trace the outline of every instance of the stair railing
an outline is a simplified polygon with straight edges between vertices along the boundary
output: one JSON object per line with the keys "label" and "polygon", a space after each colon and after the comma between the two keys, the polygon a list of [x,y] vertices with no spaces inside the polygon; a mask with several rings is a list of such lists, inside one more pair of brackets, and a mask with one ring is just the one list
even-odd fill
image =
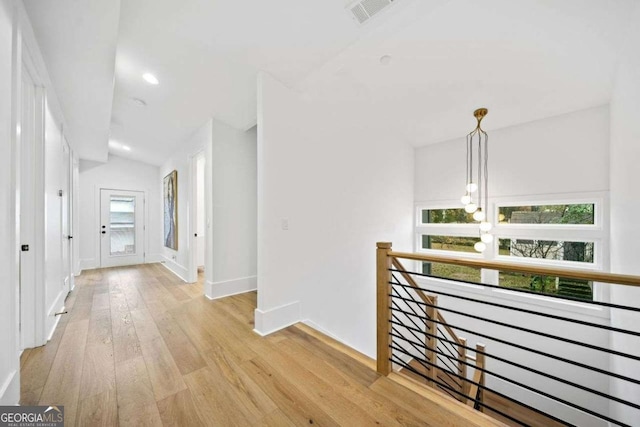
{"label": "stair railing", "polygon": [[[581,304],[637,317],[636,327],[626,328],[585,320],[579,316],[553,314],[534,305],[484,298],[446,287],[461,282],[444,277],[436,277],[438,284],[432,286],[432,275],[407,270],[400,260],[458,265],[468,267],[590,281],[615,285],[640,286],[640,277],[580,270],[491,261],[463,259],[434,255],[394,252],[390,242],[379,242],[377,246],[377,371],[386,376],[394,371],[406,375],[440,391],[459,401],[511,425],[615,425],[625,426],[640,425],[640,304],[623,305],[600,301],[579,301],[572,297],[543,295],[556,301]],[[627,349],[580,340],[559,332],[567,325],[573,328],[586,328],[586,335],[610,334],[615,338],[623,337],[636,343]],[[472,283],[484,289],[505,291],[499,285]],[[461,333],[482,341],[471,347]],[[616,390],[632,390],[631,394],[609,391],[610,382],[617,384]],[[550,331],[535,327],[540,322],[553,322]],[[539,299],[540,293],[527,290],[507,289],[516,293],[533,294]],[[496,312],[509,313],[510,321],[498,318]],[[513,333],[528,338],[523,341],[513,340]],[[614,361],[609,364],[602,365],[609,358]],[[507,385],[511,393],[503,392]]]}

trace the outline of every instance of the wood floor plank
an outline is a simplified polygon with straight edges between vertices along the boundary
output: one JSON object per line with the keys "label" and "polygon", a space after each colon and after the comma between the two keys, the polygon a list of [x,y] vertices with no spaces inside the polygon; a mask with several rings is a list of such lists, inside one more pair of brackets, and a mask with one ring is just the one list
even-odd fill
{"label": "wood floor plank", "polygon": [[118,426],[118,408],[115,387],[102,392],[80,400],[76,425],[78,426],[107,427]]}
{"label": "wood floor plank", "polygon": [[162,338],[159,335],[157,338],[147,341],[143,341],[141,344],[142,351],[150,381],[153,387],[154,395],[156,400],[161,400],[182,390],[187,389],[182,376]]}
{"label": "wood floor plank", "polygon": [[262,352],[261,357],[281,375],[288,375],[300,393],[307,396],[326,412],[331,411],[331,417],[342,425],[372,425],[381,424],[380,420],[376,419],[375,414],[369,413],[350,400],[350,395],[340,393],[338,388],[313,373],[298,363],[282,349],[282,344],[278,344],[266,352]]}
{"label": "wood floor plank", "polygon": [[[420,413],[414,413],[406,410],[389,401],[386,396],[373,392],[368,387],[372,384],[363,384],[355,378],[331,363],[327,363],[333,359],[325,359],[325,355],[315,352],[311,349],[305,347],[290,339],[279,343],[279,349],[297,361],[301,366],[329,383],[339,396],[350,401],[376,419],[377,424],[388,426],[437,426],[437,424],[429,424]],[[358,363],[352,360],[351,365],[355,365]]]}
{"label": "wood floor plank", "polygon": [[140,406],[132,405],[118,408],[118,422],[120,427],[157,427],[163,425],[158,408],[155,402]]}
{"label": "wood floor plank", "polygon": [[113,340],[112,335],[112,331],[111,310],[108,308],[105,309],[93,310],[89,320],[89,326],[87,346],[105,344],[111,344]]}
{"label": "wood floor plank", "polygon": [[260,425],[264,427],[295,427],[295,424],[279,409],[277,409],[272,412],[264,417],[261,421]]}
{"label": "wood floor plank", "polygon": [[157,404],[163,425],[168,426],[184,426],[195,427],[208,425],[200,418],[191,394],[190,390],[186,389],[157,402]]}
{"label": "wood floor plank", "polygon": [[204,367],[185,376],[184,377],[193,398],[198,413],[201,419],[206,420],[212,425],[229,426],[249,426],[251,423],[240,409],[238,405],[226,390],[225,384],[221,384],[214,380],[214,375],[209,367]]}
{"label": "wood floor plank", "polygon": [[131,404],[142,406],[155,401],[153,391],[144,360],[142,356],[122,362],[117,363],[115,367],[116,373],[117,394],[119,407],[123,407]]}
{"label": "wood floor plank", "polygon": [[330,361],[331,365],[339,369],[343,373],[347,375],[354,380],[367,387],[374,383],[378,379],[379,375],[371,368],[360,363],[354,363],[356,360],[343,352],[326,345],[325,343],[295,327],[289,327],[286,331],[289,335],[291,340],[308,349],[316,355],[320,355],[325,361]]}
{"label": "wood floor plank", "polygon": [[80,391],[80,397],[85,398],[115,389],[116,384],[114,360],[112,342],[96,344],[87,347],[85,351],[85,356],[83,364]]}
{"label": "wood floor plank", "polygon": [[[110,301],[109,297],[108,292],[101,293],[95,293],[94,291],[92,305],[92,310],[97,310],[110,309]],[[108,291],[108,287],[107,290]]]}
{"label": "wood floor plank", "polygon": [[60,347],[55,358],[40,398],[40,405],[65,405],[65,421],[72,425],[75,421],[81,378],[81,368],[84,360],[89,320],[79,320],[75,322],[69,322],[60,343]]}
{"label": "wood floor plank", "polygon": [[140,345],[134,325],[123,293],[117,292],[110,292],[111,308],[112,331],[114,354],[116,363],[128,360],[137,357],[141,355]]}
{"label": "wood floor plank", "polygon": [[43,388],[48,377],[52,365],[58,350],[61,340],[66,328],[66,324],[59,324],[47,345],[31,349],[29,358],[25,362],[21,369],[21,392],[27,392],[37,390]]}
{"label": "wood floor plank", "polygon": [[33,390],[21,390],[20,401],[20,405],[25,406],[34,406],[39,404],[40,398],[42,393],[43,387]]}
{"label": "wood floor plank", "polygon": [[263,360],[259,357],[252,360],[244,362],[241,367],[269,396],[283,413],[296,425],[339,426],[339,423],[331,417],[331,415],[319,407],[314,400],[301,393],[299,389],[288,380],[286,376],[279,373]]}
{"label": "wood floor plank", "polygon": [[227,351],[221,348],[214,348],[204,354],[210,369],[215,372],[214,378],[229,385],[230,392],[233,394],[234,398],[244,409],[248,418],[255,423],[277,408],[275,404],[263,390],[243,371],[239,367],[234,361]]}
{"label": "wood floor plank", "polygon": [[142,308],[130,311],[131,317],[134,324],[137,336],[140,342],[145,342],[161,337],[160,333],[154,320],[150,312],[145,308]]}
{"label": "wood floor plank", "polygon": [[182,374],[185,375],[206,366],[206,362],[200,353],[170,314],[167,311],[157,317],[157,327],[174,359],[175,363]]}
{"label": "wood floor plank", "polygon": [[204,275],[200,274],[198,284],[185,284],[160,264],[89,270],[76,278],[76,287],[65,303],[69,313],[61,317],[51,340],[46,346],[25,351],[21,359],[21,400],[23,404],[64,404],[67,425],[176,426],[188,425],[237,426],[259,425],[268,426],[313,425],[497,426],[502,424],[466,407],[460,410],[459,404],[430,389],[426,393],[414,383],[405,386],[377,374],[373,360],[304,325],[296,325],[263,338],[252,332],[256,293],[252,292],[212,301],[203,296]]}

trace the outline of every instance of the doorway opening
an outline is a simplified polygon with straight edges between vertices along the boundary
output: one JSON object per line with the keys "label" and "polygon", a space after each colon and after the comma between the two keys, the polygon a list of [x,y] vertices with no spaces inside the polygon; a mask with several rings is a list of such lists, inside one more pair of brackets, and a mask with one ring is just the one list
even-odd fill
{"label": "doorway opening", "polygon": [[190,221],[192,225],[191,230],[190,272],[190,282],[194,282],[198,281],[204,284],[204,273],[206,261],[206,230],[208,226],[206,214],[206,180],[205,176],[206,160],[204,150],[193,156],[191,160],[191,178],[192,188],[191,197],[192,211]]}
{"label": "doorway opening", "polygon": [[101,223],[99,231],[100,239],[101,267],[108,267],[143,264],[145,260],[144,237],[145,226],[144,221],[144,207],[145,201],[144,192],[106,189],[101,189],[100,207],[101,217]]}

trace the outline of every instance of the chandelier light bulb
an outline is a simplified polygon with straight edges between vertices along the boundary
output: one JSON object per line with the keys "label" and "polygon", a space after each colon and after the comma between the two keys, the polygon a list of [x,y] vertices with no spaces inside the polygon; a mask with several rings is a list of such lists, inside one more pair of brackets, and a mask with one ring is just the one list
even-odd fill
{"label": "chandelier light bulb", "polygon": [[486,244],[481,241],[476,243],[475,242],[474,249],[478,252],[483,252],[486,248]]}
{"label": "chandelier light bulb", "polygon": [[474,220],[478,221],[482,221],[485,219],[485,215],[483,211],[480,209],[478,209],[473,215]]}
{"label": "chandelier light bulb", "polygon": [[470,193],[477,191],[478,187],[476,183],[468,183],[466,186],[466,190]]}
{"label": "chandelier light bulb", "polygon": [[465,195],[460,198],[462,199],[460,199],[463,205],[467,205],[472,202],[470,201],[472,200],[470,195],[468,194]]}
{"label": "chandelier light bulb", "polygon": [[493,235],[488,233],[486,233],[481,235],[481,241],[485,243],[486,244],[492,243],[494,239]]}
{"label": "chandelier light bulb", "polygon": [[487,232],[492,229],[492,224],[488,222],[484,221],[482,222],[481,222],[479,227],[481,231]]}
{"label": "chandelier light bulb", "polygon": [[464,208],[467,213],[474,213],[477,209],[477,205],[472,202],[468,204],[467,204]]}

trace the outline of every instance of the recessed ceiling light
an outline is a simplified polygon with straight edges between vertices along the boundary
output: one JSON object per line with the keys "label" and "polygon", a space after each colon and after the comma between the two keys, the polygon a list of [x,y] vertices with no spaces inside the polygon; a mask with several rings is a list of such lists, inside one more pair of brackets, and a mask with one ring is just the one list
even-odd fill
{"label": "recessed ceiling light", "polygon": [[158,79],[153,74],[149,73],[144,73],[142,76],[144,80],[153,85],[158,85],[159,83]]}
{"label": "recessed ceiling light", "polygon": [[385,65],[389,65],[391,62],[392,57],[389,55],[384,55],[380,57],[380,64]]}
{"label": "recessed ceiling light", "polygon": [[134,98],[136,97],[132,98],[131,97],[132,102],[136,105],[140,107],[146,107],[147,105],[146,101],[143,100],[139,98]]}
{"label": "recessed ceiling light", "polygon": [[111,149],[127,151],[131,151],[131,147],[121,143],[114,140],[110,140],[108,144]]}

